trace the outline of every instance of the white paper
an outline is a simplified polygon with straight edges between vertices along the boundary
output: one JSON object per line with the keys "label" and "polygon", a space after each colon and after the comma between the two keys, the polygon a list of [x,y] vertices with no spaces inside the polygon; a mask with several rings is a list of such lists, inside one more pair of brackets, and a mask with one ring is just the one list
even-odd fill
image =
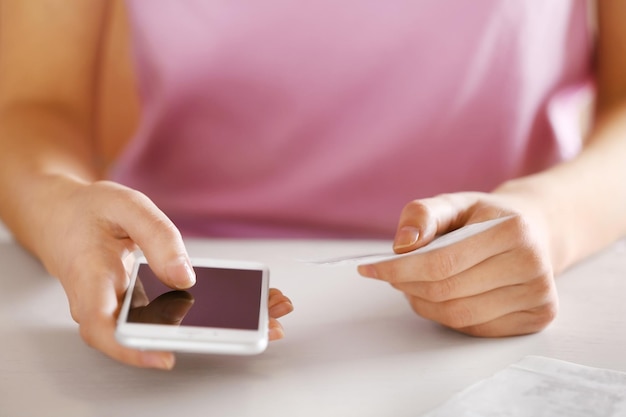
{"label": "white paper", "polygon": [[539,356],[528,356],[517,363],[513,364],[489,378],[475,384],[456,395],[439,407],[421,417],[554,417],[558,416],[579,417],[626,417],[626,372],[591,367]]}
{"label": "white paper", "polygon": [[358,265],[375,263],[394,259],[406,256],[424,253],[447,246],[468,238],[491,228],[512,217],[508,216],[482,222],[471,224],[455,230],[436,238],[428,244],[420,248],[413,251],[401,254],[397,254],[390,250],[390,251],[380,253],[354,254],[325,259],[313,260],[303,260],[303,262],[325,266],[352,265],[358,266]]}

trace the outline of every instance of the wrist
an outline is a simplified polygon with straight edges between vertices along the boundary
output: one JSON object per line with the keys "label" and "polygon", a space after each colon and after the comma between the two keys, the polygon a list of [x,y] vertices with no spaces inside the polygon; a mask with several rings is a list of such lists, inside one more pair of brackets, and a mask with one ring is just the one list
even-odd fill
{"label": "wrist", "polygon": [[21,190],[15,190],[13,202],[8,210],[7,225],[19,243],[38,258],[48,267],[48,258],[49,248],[59,243],[62,238],[58,233],[59,227],[68,217],[72,215],[66,203],[71,201],[71,196],[79,189],[89,184],[88,182],[68,175],[52,174],[33,174],[28,181],[28,185]]}
{"label": "wrist", "polygon": [[533,229],[542,242],[550,258],[554,274],[559,274],[579,259],[577,244],[576,229],[567,221],[570,217],[568,203],[559,192],[555,192],[548,181],[539,174],[508,181],[502,184],[493,191],[494,195],[505,199],[508,203],[522,214],[533,227]]}

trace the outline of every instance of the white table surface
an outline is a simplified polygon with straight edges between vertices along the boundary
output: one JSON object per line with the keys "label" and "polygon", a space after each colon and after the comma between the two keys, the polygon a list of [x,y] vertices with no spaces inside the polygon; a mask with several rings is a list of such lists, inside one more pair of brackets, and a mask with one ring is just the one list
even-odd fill
{"label": "white table surface", "polygon": [[188,240],[191,255],[257,260],[270,265],[272,286],[280,287],[294,301],[295,311],[283,320],[287,338],[272,344],[262,356],[237,357],[179,354],[175,370],[169,372],[135,369],[117,363],[83,344],[68,311],[65,296],[58,282],[44,271],[40,264],[16,244],[0,226],[0,416],[237,416],[418,416],[473,383],[528,355],[542,355],[588,365],[626,371],[626,241],[619,242],[604,252],[576,266],[558,278],[561,307],[557,321],[546,330],[536,335],[498,339],[471,338],[451,331],[415,316],[401,295],[384,283],[359,277],[353,267],[320,267],[299,263],[295,259],[388,249],[389,242],[363,241],[286,241]]}

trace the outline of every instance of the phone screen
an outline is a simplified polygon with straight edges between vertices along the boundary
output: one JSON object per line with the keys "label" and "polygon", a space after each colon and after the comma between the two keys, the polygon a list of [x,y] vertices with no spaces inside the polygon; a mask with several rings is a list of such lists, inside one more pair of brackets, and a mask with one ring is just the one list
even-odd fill
{"label": "phone screen", "polygon": [[[148,265],[141,263],[139,267],[136,282],[131,301],[127,322],[136,323],[221,328],[252,330],[258,330],[262,290],[263,274],[262,270],[246,269],[235,269],[195,266],[196,283],[192,288],[183,291],[171,289],[159,281]],[[184,314],[180,313],[180,306],[185,304]]]}

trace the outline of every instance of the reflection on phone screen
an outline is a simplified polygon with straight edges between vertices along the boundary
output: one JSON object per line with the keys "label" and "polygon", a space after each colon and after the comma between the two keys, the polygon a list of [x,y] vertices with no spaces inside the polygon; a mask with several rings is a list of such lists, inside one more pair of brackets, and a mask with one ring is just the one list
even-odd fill
{"label": "reflection on phone screen", "polygon": [[[194,267],[197,279],[193,287],[184,291],[173,290],[160,282],[147,264],[140,264],[131,302],[131,311],[128,316],[128,322],[152,323],[191,326],[256,330],[259,325],[259,316],[262,288],[262,270],[229,269],[209,267]],[[131,314],[133,310],[141,309],[141,314]],[[146,298],[150,302],[146,305]]]}

